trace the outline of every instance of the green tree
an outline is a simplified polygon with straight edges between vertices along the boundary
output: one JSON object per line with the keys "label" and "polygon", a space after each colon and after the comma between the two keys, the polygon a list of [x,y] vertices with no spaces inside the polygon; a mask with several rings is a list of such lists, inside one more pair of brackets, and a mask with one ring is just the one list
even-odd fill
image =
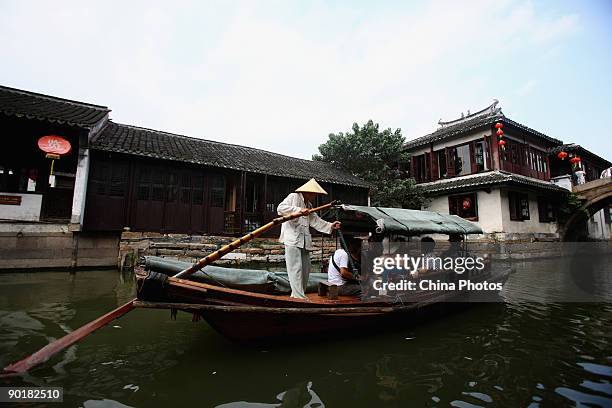
{"label": "green tree", "polygon": [[412,208],[420,209],[425,200],[421,189],[416,186],[414,179],[406,177],[405,173],[398,169],[398,163],[407,163],[409,157],[403,148],[405,141],[400,129],[393,130],[389,129],[380,131],[379,126],[371,120],[360,127],[358,123],[353,124],[352,131],[346,133],[330,134],[327,142],[319,146],[319,154],[313,156],[313,160],[317,160],[327,162],[352,174],[371,184],[371,193],[372,205],[378,206]]}

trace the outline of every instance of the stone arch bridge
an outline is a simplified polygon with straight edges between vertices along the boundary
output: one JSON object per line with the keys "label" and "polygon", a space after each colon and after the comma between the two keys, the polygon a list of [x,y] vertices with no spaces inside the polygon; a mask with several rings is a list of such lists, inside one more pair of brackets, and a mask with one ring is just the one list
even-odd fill
{"label": "stone arch bridge", "polygon": [[572,191],[583,203],[581,207],[571,215],[563,227],[562,235],[563,241],[571,241],[575,239],[580,230],[580,226],[588,220],[588,216],[592,215],[612,204],[612,178],[608,177],[595,180],[579,185],[573,187]]}

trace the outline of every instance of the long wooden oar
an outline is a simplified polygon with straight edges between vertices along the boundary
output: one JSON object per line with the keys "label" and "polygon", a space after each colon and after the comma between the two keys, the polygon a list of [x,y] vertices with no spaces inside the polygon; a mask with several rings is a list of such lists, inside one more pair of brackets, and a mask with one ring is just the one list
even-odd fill
{"label": "long wooden oar", "polygon": [[23,359],[8,366],[3,369],[4,373],[24,373],[33,367],[46,361],[52,356],[84,338],[98,329],[131,311],[135,307],[133,303],[136,299],[133,299],[120,307],[82,326],[63,337],[52,342],[33,354]]}
{"label": "long wooden oar", "polygon": [[[33,354],[4,368],[3,371],[6,374],[26,372],[33,367],[46,361],[54,355],[81,340],[98,329],[106,325],[116,319],[126,314],[135,308],[134,303],[137,299],[133,299],[125,304],[102,316],[84,325],[63,337],[45,346],[41,349]],[[263,226],[225,246],[203,258],[191,267],[176,274],[175,277],[180,277],[187,276],[207,265],[217,260],[226,254],[265,232],[275,226],[284,222],[318,211],[328,208],[337,203],[334,201],[325,205],[277,218]]]}
{"label": "long wooden oar", "polygon": [[239,247],[243,244],[262,234],[277,225],[315,212],[320,211],[335,205],[338,201],[333,201],[329,203],[315,208],[297,212],[288,215],[276,218],[264,225],[225,246],[203,258],[190,267],[174,275],[175,278],[181,278],[189,275],[199,270],[205,266],[219,259],[223,256]]}

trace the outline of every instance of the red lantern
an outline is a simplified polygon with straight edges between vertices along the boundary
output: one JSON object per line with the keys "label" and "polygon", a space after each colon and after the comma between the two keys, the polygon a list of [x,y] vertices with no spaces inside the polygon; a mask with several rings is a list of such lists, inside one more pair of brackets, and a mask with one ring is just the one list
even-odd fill
{"label": "red lantern", "polygon": [[501,135],[502,137],[504,133],[502,129],[498,129],[496,133],[497,135],[501,137]]}
{"label": "red lantern", "polygon": [[497,129],[499,129],[503,128],[503,124],[499,122],[498,121],[495,125],[496,130]]}
{"label": "red lantern", "polygon": [[38,141],[38,147],[44,152],[50,154],[59,155],[63,155],[68,154],[71,150],[71,146],[69,142],[61,136],[55,135],[42,136]]}
{"label": "red lantern", "polygon": [[564,151],[560,151],[557,156],[558,156],[559,159],[564,160],[568,155],[568,153]]}
{"label": "red lantern", "polygon": [[472,203],[470,198],[464,198],[463,202],[462,203],[462,208],[465,210],[467,210],[471,208]]}
{"label": "red lantern", "polygon": [[498,143],[502,148],[505,147],[506,143],[506,141],[504,140],[500,140]]}
{"label": "red lantern", "polygon": [[573,157],[569,160],[571,164],[576,165],[581,162],[581,158],[579,156],[575,156]]}

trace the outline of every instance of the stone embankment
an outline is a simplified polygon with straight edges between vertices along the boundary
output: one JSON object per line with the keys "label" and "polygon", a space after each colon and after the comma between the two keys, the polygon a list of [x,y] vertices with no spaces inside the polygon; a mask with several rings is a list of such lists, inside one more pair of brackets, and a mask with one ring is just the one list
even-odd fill
{"label": "stone embankment", "polygon": [[[130,267],[142,256],[151,255],[172,258],[188,262],[193,262],[219,249],[230,242],[236,238],[217,236],[206,236],[179,234],[166,234],[139,232],[123,232],[121,239],[119,251],[119,267]],[[219,265],[246,264],[254,263],[277,264],[284,263],[284,246],[274,238],[256,238],[241,247],[226,255],[220,260],[214,263]],[[336,240],[329,237],[322,238],[313,236],[313,244],[315,249],[311,254],[311,261],[318,262],[330,256],[336,248]]]}

